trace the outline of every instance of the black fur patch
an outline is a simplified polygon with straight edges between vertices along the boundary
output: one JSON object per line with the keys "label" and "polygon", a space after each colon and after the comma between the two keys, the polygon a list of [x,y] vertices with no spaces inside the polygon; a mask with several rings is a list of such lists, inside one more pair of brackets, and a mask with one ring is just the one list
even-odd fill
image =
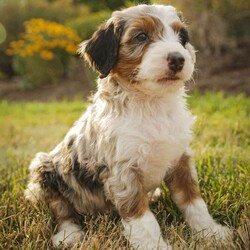
{"label": "black fur patch", "polygon": [[89,58],[90,58],[92,66],[93,66],[101,73],[100,78],[103,78],[107,76],[115,64],[117,60],[119,45],[122,28],[116,28],[112,22],[108,27],[104,27],[104,25],[98,30],[96,31],[92,37],[88,42],[85,49],[85,54],[86,52]]}
{"label": "black fur patch", "polygon": [[181,28],[179,31],[179,36],[180,42],[184,47],[189,41],[189,36],[188,32],[185,28]]}
{"label": "black fur patch", "polygon": [[[93,193],[98,193],[103,191],[103,184],[100,179],[99,177],[102,172],[106,170],[106,166],[99,166],[95,172],[87,169],[86,166],[80,166],[79,162],[77,160],[74,165],[73,171],[71,172],[73,176],[74,176],[76,180],[82,187],[82,188],[86,188],[89,192]],[[46,171],[41,174],[41,180],[40,182],[41,186],[51,194],[59,194],[65,196],[63,197],[67,197],[71,195],[75,192],[63,179],[59,174],[59,173],[55,171],[47,172]]]}
{"label": "black fur patch", "polygon": [[96,171],[94,171],[88,170],[86,166],[80,166],[79,161],[78,163],[77,159],[74,165],[73,174],[77,181],[85,188],[89,191],[93,193],[102,191],[103,189],[103,184],[100,179],[100,175],[106,168],[106,166],[102,165],[103,166],[98,166]]}
{"label": "black fur patch", "polygon": [[66,197],[74,192],[74,190],[67,185],[60,175],[56,171],[48,172],[44,171],[42,174],[41,184],[43,188],[50,191],[50,193],[60,194]]}

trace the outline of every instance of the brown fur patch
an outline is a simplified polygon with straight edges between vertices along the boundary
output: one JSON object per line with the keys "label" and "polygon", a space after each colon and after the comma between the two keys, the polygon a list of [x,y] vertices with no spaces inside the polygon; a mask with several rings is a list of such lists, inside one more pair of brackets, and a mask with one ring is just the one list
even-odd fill
{"label": "brown fur patch", "polygon": [[139,175],[137,171],[135,171],[136,179],[135,181],[131,183],[133,189],[137,191],[132,195],[132,198],[129,194],[126,199],[124,199],[123,203],[120,209],[120,214],[122,218],[132,218],[130,217],[136,218],[141,217],[145,212],[148,208],[148,199],[147,194],[144,189],[143,191],[142,180],[142,176]]}
{"label": "brown fur patch", "polygon": [[129,207],[125,205],[126,206],[121,207],[120,211],[120,216],[125,219],[126,218],[138,218],[142,216],[148,208],[147,202],[148,204],[147,197],[144,193],[143,195],[139,194],[138,195],[138,196],[132,198],[134,199],[131,203],[129,199],[128,201],[132,204],[130,204],[131,206]]}
{"label": "brown fur patch", "polygon": [[71,222],[79,224],[81,222],[82,216],[77,213],[74,209],[72,205],[61,196],[57,195],[52,198],[48,199],[47,201],[52,212],[55,217],[55,218],[59,224],[66,220],[70,220]]}
{"label": "brown fur patch", "polygon": [[120,215],[123,219],[130,218],[136,218],[141,217],[148,208],[148,200],[147,193],[143,187],[143,176],[141,170],[136,166],[117,166],[121,169],[116,170],[116,175],[110,177],[105,184],[106,191],[107,195],[113,202],[118,210]]}
{"label": "brown fur patch", "polygon": [[177,203],[184,204],[189,203],[198,198],[202,195],[200,195],[199,187],[197,181],[192,174],[192,169],[191,158],[189,155],[183,154],[179,161],[177,163],[174,167],[173,171],[165,180],[166,183],[170,190],[172,195],[173,195],[173,199],[175,199],[175,195],[180,195],[181,199],[177,201],[179,202]]}
{"label": "brown fur patch", "polygon": [[179,22],[175,22],[171,24],[171,26],[176,33],[177,33],[183,28],[185,28],[185,25],[183,23]]}
{"label": "brown fur patch", "polygon": [[[130,22],[125,30],[121,40],[117,62],[112,72],[115,75],[121,76],[122,78],[127,80],[127,81],[132,83],[136,82],[137,68],[141,62],[144,54],[150,44],[158,39],[162,36],[164,29],[162,22],[158,19],[154,17],[146,16],[142,16],[137,18]],[[144,33],[148,35],[148,40],[140,43],[136,40],[136,36],[141,33]]]}

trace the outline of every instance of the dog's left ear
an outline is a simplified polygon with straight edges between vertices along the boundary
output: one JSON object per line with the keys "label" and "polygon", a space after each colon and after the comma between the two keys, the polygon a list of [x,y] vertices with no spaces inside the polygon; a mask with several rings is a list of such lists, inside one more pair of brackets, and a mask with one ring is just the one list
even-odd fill
{"label": "dog's left ear", "polygon": [[100,26],[100,28],[94,33],[90,39],[84,42],[80,45],[79,53],[84,56],[87,62],[95,69],[100,72],[100,78],[106,77],[117,61],[119,46],[120,39],[122,31],[122,25],[117,26],[113,22],[109,20],[109,21]]}

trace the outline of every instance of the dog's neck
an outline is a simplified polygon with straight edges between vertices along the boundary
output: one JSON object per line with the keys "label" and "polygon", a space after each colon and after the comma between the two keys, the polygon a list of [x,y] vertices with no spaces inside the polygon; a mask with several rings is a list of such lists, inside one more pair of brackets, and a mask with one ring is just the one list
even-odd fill
{"label": "dog's neck", "polygon": [[[116,78],[107,76],[106,78],[98,80],[98,90],[94,96],[93,100],[95,104],[96,103],[103,102],[99,105],[107,105],[112,108],[113,111],[119,115],[127,109],[142,110],[143,112],[150,113],[155,112],[160,109],[167,111],[171,111],[173,109],[185,108],[185,96],[186,96],[184,87],[177,88],[173,91],[166,92],[161,95],[154,95],[140,91],[138,87],[130,83],[123,82]],[[139,82],[134,84],[140,84]],[[152,84],[157,84],[156,82]]]}
{"label": "dog's neck", "polygon": [[[109,76],[105,78],[98,80],[98,92],[108,96],[112,98],[122,93],[127,94],[129,99],[132,101],[139,101],[139,102],[143,101],[150,102],[162,99],[176,98],[186,96],[185,92],[185,88],[183,82],[176,84],[177,85],[162,86],[162,88],[157,91],[153,91],[142,86],[142,82],[132,82],[134,83],[127,82],[120,78],[115,76]],[[150,84],[155,85],[160,84],[152,81]]]}

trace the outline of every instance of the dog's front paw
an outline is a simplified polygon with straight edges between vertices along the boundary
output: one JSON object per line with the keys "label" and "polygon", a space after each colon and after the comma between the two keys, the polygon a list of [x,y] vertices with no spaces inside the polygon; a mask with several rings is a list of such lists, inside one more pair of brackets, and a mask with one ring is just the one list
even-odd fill
{"label": "dog's front paw", "polygon": [[211,227],[206,229],[201,232],[203,237],[209,238],[210,237],[214,237],[218,240],[227,240],[232,238],[233,237],[233,233],[228,227],[217,224],[216,224],[212,226]]}
{"label": "dog's front paw", "polygon": [[158,239],[154,239],[150,238],[141,239],[127,238],[129,240],[130,244],[133,248],[133,249],[142,250],[172,250],[172,249],[171,245],[167,244],[162,238]]}
{"label": "dog's front paw", "polygon": [[71,247],[75,244],[81,241],[83,238],[84,233],[78,225],[66,221],[61,224],[57,233],[53,236],[52,241],[53,245],[56,247],[63,246],[67,247]]}
{"label": "dog's front paw", "polygon": [[134,249],[143,250],[172,250],[171,246],[166,243],[163,239],[161,235],[160,228],[153,214],[149,211],[147,211],[142,217],[138,218],[132,218],[128,220],[122,220],[122,221],[124,228],[124,235]]}

